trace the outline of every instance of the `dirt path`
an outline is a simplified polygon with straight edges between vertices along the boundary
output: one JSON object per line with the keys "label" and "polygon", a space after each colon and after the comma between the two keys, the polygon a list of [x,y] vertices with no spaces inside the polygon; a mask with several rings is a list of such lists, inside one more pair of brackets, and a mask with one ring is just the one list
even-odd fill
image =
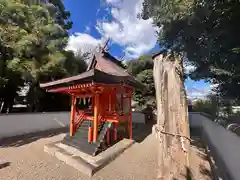
{"label": "dirt path", "polygon": [[[85,180],[89,179],[96,180],[151,180],[156,179],[157,169],[157,164],[156,160],[157,152],[157,145],[155,137],[151,135],[147,137],[140,143],[135,143],[131,148],[126,151],[115,160],[96,174],[91,179],[85,176],[76,170],[61,162],[43,151],[44,145],[48,143],[62,138],[62,134],[51,137],[38,139],[35,142],[34,139],[26,144],[23,140],[19,142],[20,146],[18,146],[16,142],[10,146],[0,148],[0,180]],[[200,153],[203,152],[194,146],[192,146],[191,162],[194,179],[205,180],[209,177],[205,173],[210,171],[208,163]],[[201,172],[203,168],[205,171]],[[14,147],[15,145],[19,147]]]}

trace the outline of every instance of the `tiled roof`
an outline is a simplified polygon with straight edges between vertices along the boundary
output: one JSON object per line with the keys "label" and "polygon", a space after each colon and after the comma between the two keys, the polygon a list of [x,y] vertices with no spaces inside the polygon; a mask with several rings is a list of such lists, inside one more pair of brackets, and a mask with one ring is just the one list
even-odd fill
{"label": "tiled roof", "polygon": [[103,53],[99,54],[101,53],[97,54],[95,59],[97,62],[95,68],[106,73],[117,76],[131,76],[122,68],[117,64],[121,62],[115,59],[113,60],[108,54],[108,56]]}
{"label": "tiled roof", "polygon": [[65,78],[58,80],[46,83],[40,84],[40,87],[43,88],[44,88],[57,85],[61,84],[68,83],[81,79],[88,77],[92,75],[93,75],[94,71],[95,70],[89,70],[91,71],[87,71],[78,75],[66,78]]}
{"label": "tiled roof", "polygon": [[[132,86],[142,86],[140,85],[142,84],[135,80],[132,76],[127,73],[125,69],[121,67],[121,62],[116,59],[108,53],[106,52],[97,52],[94,56],[92,60],[91,60],[88,68],[87,71],[78,75],[67,78],[62,79],[48,83],[40,84],[40,87],[44,88],[48,88],[61,85],[61,86],[66,85],[70,83],[76,83],[76,82],[84,79],[86,81],[90,81],[90,80],[94,81],[96,79],[100,80],[100,77],[95,76],[100,76],[100,72],[104,73],[106,75],[102,76],[104,82],[108,81],[111,82],[115,81],[117,82],[122,81],[126,81]],[[96,73],[96,71],[101,71]]]}

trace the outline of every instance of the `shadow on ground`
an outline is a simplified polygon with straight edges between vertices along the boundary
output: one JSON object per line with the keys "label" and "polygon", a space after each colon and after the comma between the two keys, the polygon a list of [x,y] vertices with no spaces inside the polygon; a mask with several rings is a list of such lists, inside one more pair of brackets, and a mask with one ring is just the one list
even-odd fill
{"label": "shadow on ground", "polygon": [[[191,171],[187,166],[185,173],[180,176],[184,177],[180,179],[190,180],[193,180],[193,176]],[[179,180],[176,178],[172,179],[175,180]]]}
{"label": "shadow on ground", "polygon": [[[33,142],[38,140],[42,138],[46,138],[54,136],[59,134],[68,132],[68,128],[61,128],[56,130],[56,129],[45,131],[27,134],[18,136],[1,139],[0,140],[0,148],[11,147],[19,147]],[[154,122],[153,121],[149,121],[149,122],[145,124],[139,123],[133,123],[133,139],[137,142],[142,142],[146,137],[152,133],[152,127],[154,124]]]}
{"label": "shadow on ground", "polygon": [[207,153],[206,155],[206,150],[202,142],[201,141],[201,131],[198,129],[192,129],[190,130],[191,142],[191,146],[195,147],[199,150],[198,155],[204,160],[208,160]]}
{"label": "shadow on ground", "polygon": [[212,172],[208,169],[204,167],[204,166],[200,164],[199,169],[200,167],[200,173],[206,176],[211,177],[212,177]]}
{"label": "shadow on ground", "polygon": [[191,170],[188,168],[186,168],[186,175],[185,176],[186,180],[192,180],[193,175],[192,174]]}
{"label": "shadow on ground", "polygon": [[11,163],[10,162],[7,162],[0,164],[0,170],[11,165]]}
{"label": "shadow on ground", "polygon": [[33,142],[38,140],[42,138],[46,138],[54,136],[63,133],[65,133],[69,130],[66,128],[61,128],[59,129],[55,129],[44,131],[33,133],[31,133],[23,135],[12,137],[5,138],[0,140],[0,148],[13,147],[19,147]]}
{"label": "shadow on ground", "polygon": [[155,121],[149,121],[145,124],[139,123],[133,123],[133,132],[132,130],[133,140],[134,140],[139,143],[141,142],[148,136],[152,133],[152,128],[155,123],[153,122]]}
{"label": "shadow on ground", "polygon": [[192,141],[191,142],[191,146],[195,147],[199,150],[198,152],[198,156],[202,158],[203,160],[207,161],[209,160],[207,155],[206,152],[205,148],[201,142],[201,139],[198,137],[191,137]]}
{"label": "shadow on ground", "polygon": [[[191,146],[196,148],[197,149],[198,149],[197,155],[202,158],[203,161],[205,161],[209,162],[209,158],[206,152],[206,149],[203,143],[202,142],[201,137],[201,133],[202,133],[200,129],[196,128],[198,129],[192,129],[190,130],[191,142]],[[210,179],[214,178],[213,177],[213,174],[211,170],[207,169],[204,165],[200,164],[199,167],[199,172]]]}

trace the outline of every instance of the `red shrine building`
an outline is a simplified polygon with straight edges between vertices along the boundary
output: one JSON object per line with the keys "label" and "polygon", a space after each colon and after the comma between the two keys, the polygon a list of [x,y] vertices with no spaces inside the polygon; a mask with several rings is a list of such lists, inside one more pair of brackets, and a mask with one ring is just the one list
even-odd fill
{"label": "red shrine building", "polygon": [[132,138],[132,110],[131,103],[133,88],[144,89],[144,86],[127,73],[125,69],[122,67],[121,62],[116,59],[104,50],[95,54],[91,60],[86,72],[78,75],[42,84],[39,86],[49,92],[62,93],[68,94],[72,97],[69,134],[64,139],[62,143],[75,147],[88,154],[95,155],[108,147],[120,139],[118,132],[118,126],[123,126],[124,130],[122,134],[127,138]]}

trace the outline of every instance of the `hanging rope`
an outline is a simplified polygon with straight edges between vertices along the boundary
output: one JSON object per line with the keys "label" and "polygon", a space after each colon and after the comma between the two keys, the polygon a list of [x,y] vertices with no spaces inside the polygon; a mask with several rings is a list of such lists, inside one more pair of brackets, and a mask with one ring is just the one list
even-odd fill
{"label": "hanging rope", "polygon": [[175,137],[179,137],[184,138],[190,141],[192,141],[192,139],[184,135],[179,134],[175,133],[168,132],[161,130],[160,131],[158,127],[155,127],[156,132],[159,133],[160,133],[173,136]]}
{"label": "hanging rope", "polygon": [[179,134],[175,133],[168,132],[161,130],[160,131],[158,127],[155,127],[155,130],[158,135],[159,133],[158,139],[160,137],[160,133],[165,134],[163,135],[168,135],[176,137],[180,137],[181,141],[181,147],[185,153],[188,152],[186,148],[185,149],[184,140],[185,142],[184,138],[190,141],[191,143],[192,139],[184,135]]}

